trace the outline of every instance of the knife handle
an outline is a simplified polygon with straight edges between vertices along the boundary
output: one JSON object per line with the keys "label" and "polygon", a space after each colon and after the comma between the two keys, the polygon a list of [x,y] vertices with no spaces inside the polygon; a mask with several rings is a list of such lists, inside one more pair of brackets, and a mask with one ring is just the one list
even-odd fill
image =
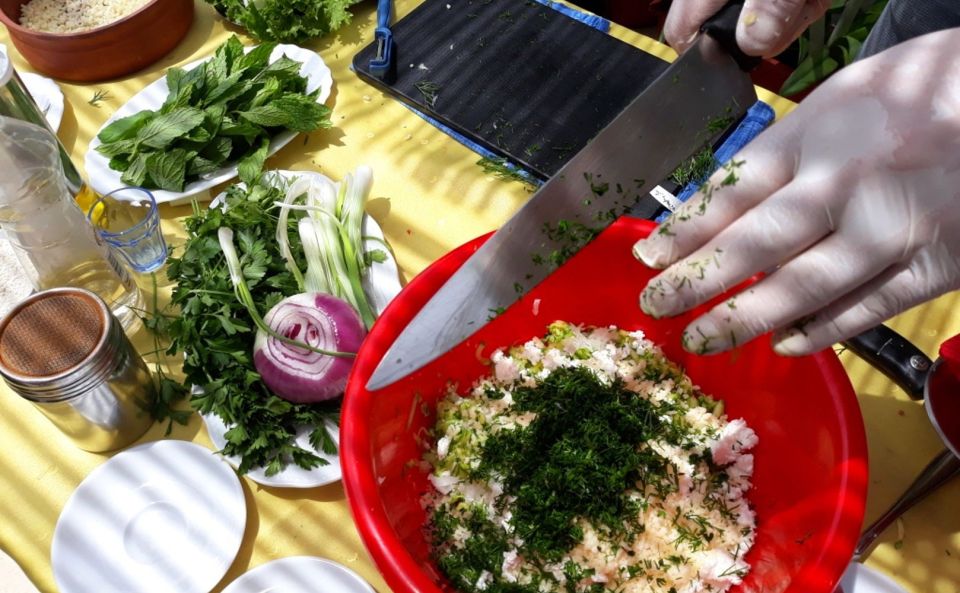
{"label": "knife handle", "polygon": [[931,359],[904,337],[889,327],[881,324],[844,341],[843,345],[886,375],[904,390],[912,399],[920,400],[924,399],[925,384],[928,372],[932,365]]}
{"label": "knife handle", "polygon": [[736,40],[736,32],[738,20],[744,5],[744,0],[731,0],[718,12],[704,23],[701,28],[702,32],[708,34],[719,43],[724,50],[731,55],[744,72],[751,72],[760,62],[762,58],[745,54],[740,48]]}

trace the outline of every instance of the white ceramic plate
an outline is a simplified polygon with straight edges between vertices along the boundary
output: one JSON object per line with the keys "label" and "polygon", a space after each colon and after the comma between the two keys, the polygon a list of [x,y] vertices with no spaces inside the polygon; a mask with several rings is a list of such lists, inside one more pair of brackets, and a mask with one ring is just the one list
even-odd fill
{"label": "white ceramic plate", "polygon": [[58,85],[51,79],[32,73],[20,73],[19,76],[35,101],[52,129],[58,132],[64,112],[64,97]]}
{"label": "white ceramic plate", "polygon": [[[24,72],[17,73],[30,94],[35,101],[51,127],[55,132],[59,130],[64,110],[64,97],[60,88],[53,80],[34,73]],[[7,55],[6,45],[0,44],[0,53]]]}
{"label": "white ceramic plate", "polygon": [[[332,76],[330,70],[315,52],[294,45],[282,44],[276,47],[270,58],[271,63],[284,56],[302,63],[300,74],[308,79],[307,92],[320,91],[317,102],[322,104],[328,99],[332,86]],[[122,174],[109,168],[109,159],[95,150],[101,143],[95,136],[86,154],[85,163],[88,181],[92,188],[102,194],[108,193],[125,185],[121,180]],[[121,118],[133,115],[144,110],[158,110],[168,96],[168,88],[165,75],[135,95],[117,111],[101,128],[98,133],[111,123]],[[205,175],[197,181],[188,184],[181,193],[161,190],[151,190],[158,203],[177,201],[202,193],[217,185],[233,178],[238,173],[235,164]],[[274,137],[270,144],[269,155],[273,155],[291,141],[298,133],[288,130]],[[209,58],[186,65],[184,70],[191,70]]]}
{"label": "white ceramic plate", "polygon": [[852,563],[845,573],[841,581],[841,588],[834,593],[906,593],[906,591],[890,578],[876,570],[860,563]]}
{"label": "white ceramic plate", "polygon": [[329,560],[313,557],[300,556],[278,559],[252,569],[227,586],[221,593],[376,593],[374,589],[356,573],[341,565]]}
{"label": "white ceramic plate", "polygon": [[246,523],[246,506],[241,484],[233,469],[208,449],[186,441],[165,440],[144,444],[119,453],[89,474],[68,500],[57,522],[51,548],[52,569],[60,593],[208,593],[225,574],[239,550]]}
{"label": "white ceramic plate", "polygon": [[[379,249],[387,253],[386,261],[372,264],[363,278],[363,288],[376,314],[381,314],[388,304],[402,290],[397,264],[392,254],[377,239],[384,240],[382,229],[372,217],[365,215],[363,222],[362,235],[372,238],[365,240],[365,247],[370,250]],[[311,447],[308,438],[311,427],[305,427],[298,431],[296,442],[300,447],[313,452],[327,461],[327,465],[308,470],[291,463],[284,470],[267,477],[265,467],[252,470],[245,475],[255,482],[266,486],[296,488],[308,488],[321,486],[338,481],[342,476],[338,455],[328,455]],[[219,450],[226,445],[225,433],[229,430],[220,417],[214,414],[202,415],[211,440]],[[321,173],[306,171],[275,171],[274,173],[285,179],[308,176],[324,177]],[[224,457],[234,467],[239,467],[240,459],[235,457]],[[330,424],[330,432],[338,443],[338,427]],[[211,207],[217,207],[225,196],[221,194],[211,202]]]}

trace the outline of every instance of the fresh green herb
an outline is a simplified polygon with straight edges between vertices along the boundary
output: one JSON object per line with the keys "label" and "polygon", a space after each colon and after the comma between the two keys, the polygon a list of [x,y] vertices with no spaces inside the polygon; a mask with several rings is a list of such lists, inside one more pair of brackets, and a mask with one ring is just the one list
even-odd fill
{"label": "fresh green herb", "polygon": [[543,261],[547,262],[555,269],[564,263],[584,246],[595,238],[603,229],[589,227],[581,222],[565,220],[561,220],[554,223],[544,223],[542,231],[546,238],[555,243],[557,248],[550,252]]}
{"label": "fresh green herb", "polygon": [[532,192],[534,188],[534,183],[530,177],[521,169],[509,162],[506,158],[498,157],[483,157],[475,163],[482,168],[484,173],[493,175],[499,179],[506,181],[516,181],[524,184],[526,189]]}
{"label": "fresh green herb", "polygon": [[89,105],[94,106],[99,108],[101,101],[112,98],[108,91],[97,89],[92,98],[88,102]]}
{"label": "fresh green herb", "polygon": [[110,159],[109,167],[121,173],[124,184],[181,192],[186,184],[231,163],[237,163],[240,178],[247,183],[253,181],[261,171],[268,152],[270,139],[282,130],[308,132],[330,126],[329,108],[316,102],[317,92],[306,93],[307,80],[299,74],[301,64],[286,57],[268,62],[275,44],[263,44],[246,54],[238,39],[234,36],[216,50],[214,57],[190,71],[172,67],[166,74],[169,95],[159,111],[143,111],[111,123],[97,136],[102,143],[96,150]]}
{"label": "fresh green herb", "polygon": [[661,421],[664,410],[625,387],[619,380],[605,385],[590,371],[581,367],[557,369],[536,387],[515,387],[513,394],[516,410],[536,413],[536,418],[528,427],[492,433],[484,445],[475,478],[485,479],[494,473],[503,478],[505,495],[514,496],[512,525],[524,543],[524,552],[546,561],[556,561],[583,537],[574,519],[581,517],[619,537],[626,537],[636,527],[639,506],[625,494],[638,483],[659,484],[666,488],[667,469],[664,459],[640,445],[656,438],[675,443],[680,436],[673,424]]}
{"label": "fresh green herb", "polygon": [[692,182],[699,183],[708,177],[713,171],[716,165],[716,161],[712,149],[705,147],[699,152],[684,162],[674,170],[670,177],[674,182],[683,187]]}
{"label": "fresh green herb", "polygon": [[143,353],[145,357],[155,355],[162,358],[155,366],[155,373],[157,377],[157,387],[156,398],[148,402],[143,402],[142,407],[158,422],[167,422],[166,435],[170,434],[174,422],[185,426],[193,410],[186,410],[175,407],[181,402],[185,400],[189,393],[188,389],[182,382],[175,380],[166,374],[163,367],[164,350],[169,346],[169,323],[177,317],[161,312],[159,305],[159,295],[156,274],[152,272],[152,310],[138,312],[142,322],[152,335],[155,350],[150,353]]}
{"label": "fresh green herb", "polygon": [[[291,462],[308,469],[325,464],[323,459],[295,444],[296,431],[302,426],[311,426],[310,443],[319,450],[336,452],[336,446],[326,428],[326,423],[338,423],[339,403],[305,405],[292,403],[277,397],[266,388],[252,365],[252,349],[255,332],[246,306],[236,298],[227,262],[218,238],[219,228],[232,229],[236,234],[239,267],[254,306],[260,311],[266,312],[285,297],[302,292],[296,277],[290,270],[276,238],[279,219],[274,203],[284,199],[284,190],[261,180],[244,189],[237,185],[227,189],[226,208],[202,208],[195,202],[192,215],[185,220],[188,238],[180,258],[171,258],[168,268],[169,278],[177,283],[170,303],[179,309],[179,315],[165,324],[171,339],[169,354],[183,353],[186,384],[201,388],[191,399],[191,405],[202,413],[216,413],[230,428],[223,454],[239,456],[241,474],[257,467],[266,467],[269,475],[275,474]],[[297,242],[289,245],[292,256],[302,267],[305,261],[303,247]],[[296,233],[297,221],[291,218],[286,223],[288,231]]]}
{"label": "fresh green herb", "polygon": [[422,95],[427,106],[434,109],[438,96],[438,94],[441,88],[437,83],[430,81],[419,81],[414,86]]}
{"label": "fresh green herb", "polygon": [[351,14],[347,9],[359,0],[264,0],[256,2],[250,2],[243,0],[205,0],[229,20],[243,27],[258,40],[286,43],[302,43],[322,36],[337,30],[351,20]]}

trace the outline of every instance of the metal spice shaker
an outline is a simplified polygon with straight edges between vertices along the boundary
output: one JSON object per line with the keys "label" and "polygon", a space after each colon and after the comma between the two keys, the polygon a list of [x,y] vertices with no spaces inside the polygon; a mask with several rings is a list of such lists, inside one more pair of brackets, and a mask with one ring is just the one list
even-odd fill
{"label": "metal spice shaker", "polygon": [[118,321],[101,298],[86,289],[66,287],[35,293],[17,305],[0,323],[0,374],[13,391],[31,402],[81,449],[96,452],[108,451],[125,446],[141,436],[153,422],[147,407],[156,397],[156,388],[145,363],[133,347]]}

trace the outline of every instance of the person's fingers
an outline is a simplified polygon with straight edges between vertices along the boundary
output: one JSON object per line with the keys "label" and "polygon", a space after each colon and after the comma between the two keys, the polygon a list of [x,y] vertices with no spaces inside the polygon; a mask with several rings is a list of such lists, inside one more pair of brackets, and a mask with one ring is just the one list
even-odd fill
{"label": "person's fingers", "polygon": [[737,28],[737,43],[746,54],[764,57],[772,57],[782,52],[815,21],[822,16],[830,5],[830,0],[746,0]]}
{"label": "person's fingers", "polygon": [[960,278],[960,262],[941,246],[930,246],[920,250],[906,263],[894,266],[860,287],[799,323],[777,332],[773,336],[774,350],[780,355],[797,356],[810,354],[864,331],[916,305],[960,287],[954,279]]}
{"label": "person's fingers", "polygon": [[711,176],[700,191],[693,196],[646,238],[637,242],[633,249],[634,256],[648,266],[657,269],[664,269],[679,259],[692,253],[751,208],[788,183],[792,178],[795,162],[792,154],[797,148],[788,144],[784,134],[777,134],[776,126],[753,141],[749,146]]}
{"label": "person's fingers", "polygon": [[809,323],[813,314],[819,311],[824,304],[836,301],[882,273],[898,255],[898,246],[866,245],[851,242],[846,235],[836,232],[796,257],[746,291],[733,297],[693,322],[688,329],[691,336],[687,343],[693,352],[720,352],[751,340],[770,331],[792,325]]}
{"label": "person's fingers", "polygon": [[762,202],[725,228],[705,245],[687,257],[676,262],[649,282],[641,294],[640,305],[644,312],[656,318],[678,315],[703,303],[761,272],[772,269],[818,242],[832,231],[834,216],[829,207],[837,202],[829,194],[812,192],[809,185],[795,180]]}
{"label": "person's fingers", "polygon": [[698,35],[701,25],[723,7],[727,0],[674,0],[669,11],[664,24],[663,33],[667,43],[679,53],[683,53],[693,42]]}

